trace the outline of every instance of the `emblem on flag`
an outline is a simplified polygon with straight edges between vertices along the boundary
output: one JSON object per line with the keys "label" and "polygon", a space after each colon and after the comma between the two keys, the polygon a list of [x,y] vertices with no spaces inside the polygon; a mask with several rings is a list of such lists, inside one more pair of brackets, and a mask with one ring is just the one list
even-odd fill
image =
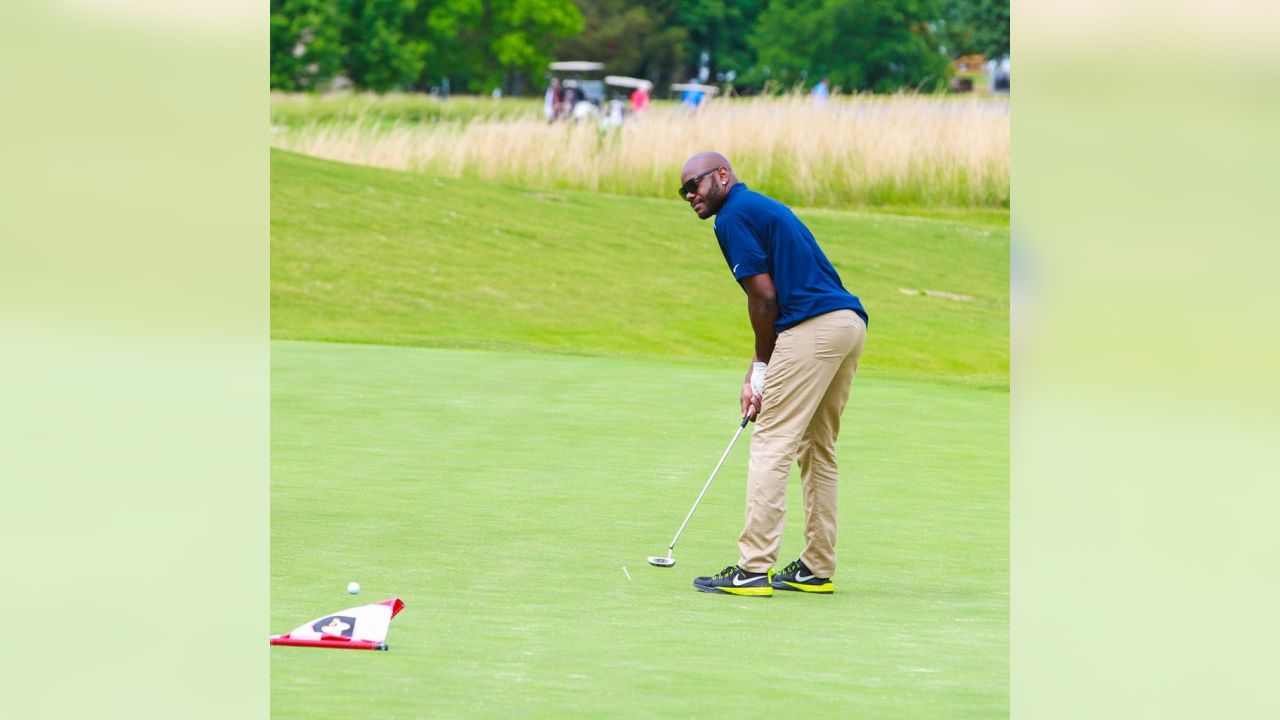
{"label": "emblem on flag", "polygon": [[347,637],[351,637],[355,622],[355,618],[348,616],[331,616],[321,619],[312,624],[312,628],[323,635],[327,635]]}
{"label": "emblem on flag", "polygon": [[273,645],[340,648],[345,649],[382,650],[389,649],[385,641],[390,622],[404,607],[404,603],[397,597],[385,601],[342,610],[311,621],[286,634],[272,636],[269,641]]}

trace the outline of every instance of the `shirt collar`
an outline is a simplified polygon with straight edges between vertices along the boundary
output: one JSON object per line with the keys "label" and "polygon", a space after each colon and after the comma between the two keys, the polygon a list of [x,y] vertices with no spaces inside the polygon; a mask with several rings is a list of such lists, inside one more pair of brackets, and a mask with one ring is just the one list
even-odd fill
{"label": "shirt collar", "polygon": [[747,191],[749,189],[745,183],[739,181],[729,189],[725,202],[729,202],[735,195],[740,194],[740,191]]}

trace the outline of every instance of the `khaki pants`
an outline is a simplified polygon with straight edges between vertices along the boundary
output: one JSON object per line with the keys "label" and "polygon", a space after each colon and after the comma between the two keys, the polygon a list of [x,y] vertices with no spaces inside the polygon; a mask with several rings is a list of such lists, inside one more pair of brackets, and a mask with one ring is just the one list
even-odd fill
{"label": "khaki pants", "polygon": [[814,317],[780,334],[769,364],[762,396],[762,406],[751,443],[747,491],[746,524],[739,540],[740,554],[738,566],[749,572],[765,572],[777,562],[785,520],[787,486],[793,462],[800,463],[804,501],[806,545],[800,557],[817,577],[832,577],[836,568],[835,547],[837,526],[838,472],[835,450],[841,419],[866,338],[866,324],[851,310],[841,310]]}

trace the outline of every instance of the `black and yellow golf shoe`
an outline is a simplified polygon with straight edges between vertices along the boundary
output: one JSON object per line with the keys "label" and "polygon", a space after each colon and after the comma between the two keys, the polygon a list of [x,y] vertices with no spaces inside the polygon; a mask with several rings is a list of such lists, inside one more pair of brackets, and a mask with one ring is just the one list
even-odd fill
{"label": "black and yellow golf shoe", "polygon": [[823,594],[830,594],[834,592],[834,584],[830,578],[818,577],[814,575],[802,560],[798,559],[788,565],[779,573],[772,575],[771,586],[776,589],[781,590]]}
{"label": "black and yellow golf shoe", "polygon": [[765,573],[751,573],[743,570],[735,565],[731,565],[715,575],[710,577],[696,577],[693,582],[695,588],[701,592],[726,594],[756,597],[769,597],[773,595],[773,588],[770,584],[772,570]]}

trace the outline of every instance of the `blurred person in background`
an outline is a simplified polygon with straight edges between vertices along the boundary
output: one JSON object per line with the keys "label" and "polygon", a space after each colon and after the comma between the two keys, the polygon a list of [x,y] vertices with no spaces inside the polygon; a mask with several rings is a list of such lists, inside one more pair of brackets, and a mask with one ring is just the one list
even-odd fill
{"label": "blurred person in background", "polygon": [[647,87],[642,86],[634,89],[629,97],[631,105],[631,109],[633,113],[643,113],[648,107],[650,98]]}
{"label": "blurred person in background", "polygon": [[562,87],[563,91],[560,117],[567,118],[573,116],[575,108],[582,96],[581,92],[577,85],[576,81],[569,79],[563,83]]}
{"label": "blurred person in background", "polygon": [[815,103],[820,104],[825,103],[829,97],[830,84],[827,77],[823,77],[812,89],[812,96]]}
{"label": "blurred person in background", "polygon": [[[690,110],[696,110],[701,106],[705,92],[691,87],[683,91],[681,98],[682,106]],[[692,84],[692,79],[689,84]]]}
{"label": "blurred person in background", "polygon": [[553,122],[562,114],[563,96],[559,80],[553,77],[550,80],[544,99],[544,115],[548,122]]}

